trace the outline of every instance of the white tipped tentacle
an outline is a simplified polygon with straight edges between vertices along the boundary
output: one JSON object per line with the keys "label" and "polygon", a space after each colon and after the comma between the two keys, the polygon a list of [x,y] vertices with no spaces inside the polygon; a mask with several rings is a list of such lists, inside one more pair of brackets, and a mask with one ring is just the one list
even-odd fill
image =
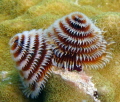
{"label": "white tipped tentacle", "polygon": [[[102,67],[109,61],[110,57],[108,57],[107,50],[107,43],[102,34],[104,32],[94,25],[94,24],[87,16],[82,13],[78,12],[73,12],[75,13],[72,13],[63,17],[62,18],[57,20],[48,28],[46,33],[49,34],[52,39],[52,43],[54,47],[53,50],[53,61],[52,59],[53,65],[54,65],[58,67],[62,67],[69,70],[74,70],[78,69],[78,70],[82,67],[87,66],[85,67],[97,68]],[[105,57],[105,61],[103,60]],[[110,54],[109,56],[111,56]]]}
{"label": "white tipped tentacle", "polygon": [[[33,98],[36,98],[44,87],[46,82],[49,77],[50,74],[47,74],[51,72],[51,58],[52,56],[51,45],[48,45],[47,40],[47,39],[43,37],[43,33],[44,33],[42,29],[36,30],[34,29],[30,31],[26,31],[22,33],[17,34],[11,39],[10,43],[11,49],[13,52],[11,51],[11,52],[13,55],[14,61],[15,61],[17,65],[17,69],[20,71],[20,75],[23,86],[22,88],[25,95],[25,96]],[[18,45],[21,44],[22,42],[22,45]],[[20,48],[17,47],[21,46],[20,47]]]}

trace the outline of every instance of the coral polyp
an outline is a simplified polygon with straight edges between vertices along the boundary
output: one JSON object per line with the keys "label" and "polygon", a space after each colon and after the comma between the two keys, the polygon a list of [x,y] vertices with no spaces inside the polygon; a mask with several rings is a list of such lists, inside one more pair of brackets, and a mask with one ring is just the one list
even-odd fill
{"label": "coral polyp", "polygon": [[53,59],[52,61],[55,66],[64,68],[70,70],[70,71],[73,70],[81,71],[83,68],[84,67],[96,68],[100,68],[104,67],[111,57],[111,53],[107,51],[107,43],[102,34],[104,32],[97,27],[94,24],[87,16],[82,13],[78,12],[74,12],[70,14],[65,16],[60,19],[56,20],[46,31],[46,32],[50,38],[51,37],[53,41],[52,40],[53,48]]}
{"label": "coral polyp", "polygon": [[43,36],[43,31],[42,29],[36,30],[35,29],[30,31],[25,31],[21,33],[16,34],[12,39],[11,37],[10,44],[9,42],[11,48],[10,52],[12,53],[14,61],[16,62],[16,64],[18,71],[19,71],[23,86],[23,91],[24,93],[27,97],[36,98],[39,94],[45,85],[44,85],[46,82],[48,77],[49,77],[51,70],[51,58],[52,54],[51,50],[51,46],[46,43],[47,41]]}

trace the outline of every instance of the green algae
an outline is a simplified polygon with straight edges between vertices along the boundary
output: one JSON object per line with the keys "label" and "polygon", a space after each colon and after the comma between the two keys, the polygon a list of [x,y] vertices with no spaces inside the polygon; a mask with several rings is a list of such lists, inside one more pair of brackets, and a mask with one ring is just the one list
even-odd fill
{"label": "green algae", "polygon": [[77,5],[76,3],[75,5],[75,0],[13,0],[1,0],[0,3],[0,13],[1,11],[0,18],[0,71],[8,71],[9,73],[7,77],[11,77],[10,78],[9,80],[2,81],[2,78],[0,78],[0,102],[39,102],[37,101],[44,102],[79,102],[83,100],[88,100],[88,102],[92,101],[90,97],[89,96],[84,94],[82,91],[78,91],[74,85],[69,84],[69,82],[66,82],[59,77],[61,76],[53,75],[52,76],[45,86],[47,87],[43,90],[38,99],[28,99],[24,96],[19,88],[20,81],[19,80],[18,73],[15,68],[15,65],[11,58],[11,56],[9,52],[9,47],[8,43],[10,38],[17,33],[19,33],[25,31],[25,30],[38,29],[42,28],[45,29],[53,23],[56,19],[60,18],[65,15],[75,11],[77,11],[81,12],[85,14],[93,20],[96,20],[96,24],[99,28],[105,30],[103,31],[107,31],[104,34],[105,39],[107,39],[112,38],[116,43],[110,47],[114,48],[113,53],[113,58],[110,63],[105,68],[96,70],[85,69],[87,73],[88,73],[93,77],[93,81],[98,89],[99,95],[100,100],[102,100],[102,102],[119,102],[120,98],[120,94],[119,90],[120,84],[120,55],[119,57],[120,45],[120,11],[119,6],[120,0],[96,0],[98,1],[90,0],[79,0]]}

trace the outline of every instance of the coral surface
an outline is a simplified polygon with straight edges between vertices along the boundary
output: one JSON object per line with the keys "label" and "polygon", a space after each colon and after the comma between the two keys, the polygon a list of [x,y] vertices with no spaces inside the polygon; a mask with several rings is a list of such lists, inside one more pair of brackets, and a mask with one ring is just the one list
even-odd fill
{"label": "coral surface", "polygon": [[40,95],[38,99],[29,99],[24,96],[21,91],[19,87],[20,87],[19,75],[15,68],[15,63],[11,60],[11,56],[9,50],[10,49],[8,43],[11,37],[15,35],[16,33],[20,33],[24,31],[34,29],[38,29],[42,28],[43,29],[47,28],[56,20],[72,12],[78,11],[83,13],[93,20],[93,21],[97,27],[98,27],[104,31],[104,36],[107,41],[110,42],[114,40],[116,43],[111,46],[110,47],[113,53],[113,57],[110,63],[105,67],[104,68],[95,70],[91,69],[84,69],[89,76],[92,76],[92,80],[95,84],[95,86],[98,90],[99,99],[103,102],[119,102],[120,98],[120,93],[119,89],[120,85],[120,42],[120,10],[119,8],[120,0],[95,0],[97,1],[91,0],[0,0],[0,36],[0,102],[56,102],[90,102],[94,101],[90,98],[90,96],[79,90],[71,83],[63,80],[60,76],[56,75],[52,75],[47,83],[45,88]]}

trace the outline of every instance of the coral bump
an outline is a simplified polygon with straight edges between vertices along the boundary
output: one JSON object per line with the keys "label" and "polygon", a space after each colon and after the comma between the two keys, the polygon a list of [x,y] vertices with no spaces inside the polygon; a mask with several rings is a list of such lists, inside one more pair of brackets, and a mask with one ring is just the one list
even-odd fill
{"label": "coral bump", "polygon": [[111,57],[111,53],[107,51],[107,43],[102,34],[104,32],[97,27],[94,24],[87,16],[82,13],[78,12],[74,12],[67,15],[65,16],[60,19],[56,20],[46,31],[46,35],[47,33],[48,37],[51,37],[53,41],[52,40],[53,48],[53,58],[52,62],[55,66],[64,68],[65,69],[72,71],[73,70],[81,71],[84,67],[97,68],[101,68],[105,66],[109,61]]}
{"label": "coral bump", "polygon": [[10,43],[9,43],[11,47],[10,53],[11,52],[13,56],[13,58],[16,63],[17,68],[20,74],[21,80],[22,80],[23,90],[24,94],[28,97],[35,98],[38,96],[41,91],[45,86],[44,84],[45,84],[50,74],[51,70],[51,57],[52,55],[51,46],[46,43],[47,41],[43,36],[43,31],[42,29],[36,30],[34,29],[30,31],[25,31],[21,33],[16,34],[12,39],[11,37]]}

